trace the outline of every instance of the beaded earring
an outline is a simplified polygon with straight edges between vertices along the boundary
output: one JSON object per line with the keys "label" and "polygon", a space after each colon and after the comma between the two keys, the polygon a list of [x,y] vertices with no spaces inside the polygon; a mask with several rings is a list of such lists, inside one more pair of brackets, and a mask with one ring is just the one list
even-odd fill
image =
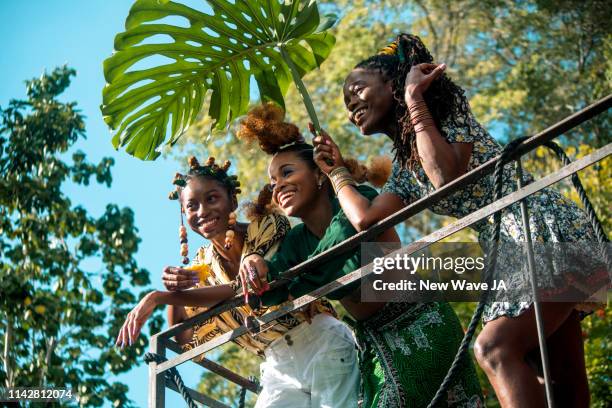
{"label": "beaded earring", "polygon": [[182,262],[185,266],[189,263],[188,252],[188,248],[187,231],[185,225],[184,227],[183,218],[183,214],[181,209],[181,224],[179,228],[179,235],[181,248],[180,250],[180,254],[183,258],[182,257]]}
{"label": "beaded earring", "polygon": [[234,237],[235,237],[235,232],[234,230],[236,222],[236,215],[233,211],[229,213],[228,222],[228,230],[226,231],[225,238],[225,242],[224,247],[229,250],[232,246]]}
{"label": "beaded earring", "polygon": [[[180,254],[182,258],[182,262],[185,266],[189,263],[188,252],[187,229],[184,225],[183,214],[183,210],[181,205],[180,212],[180,225],[179,229],[180,249]],[[185,187],[186,183],[185,176],[179,173],[176,173],[172,183],[178,187],[168,195],[171,200],[179,200],[179,188]]]}

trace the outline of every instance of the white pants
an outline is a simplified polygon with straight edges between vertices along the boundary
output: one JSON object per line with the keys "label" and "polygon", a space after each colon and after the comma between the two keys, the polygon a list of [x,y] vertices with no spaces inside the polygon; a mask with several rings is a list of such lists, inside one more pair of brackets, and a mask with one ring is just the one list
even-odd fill
{"label": "white pants", "polygon": [[345,324],[326,314],[317,314],[310,323],[304,322],[290,331],[282,338],[275,340],[265,351],[266,360],[260,365],[262,390],[254,408],[348,408],[357,407],[359,380],[359,372],[356,349],[353,334]]}

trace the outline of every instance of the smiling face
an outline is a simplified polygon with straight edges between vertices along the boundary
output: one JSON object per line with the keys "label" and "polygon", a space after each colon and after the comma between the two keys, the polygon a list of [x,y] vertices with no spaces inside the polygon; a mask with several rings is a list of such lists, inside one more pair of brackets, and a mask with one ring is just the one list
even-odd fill
{"label": "smiling face", "polygon": [[235,209],[236,205],[230,195],[226,187],[216,180],[204,177],[194,177],[188,181],[181,193],[181,202],[186,218],[187,222],[192,230],[209,240],[218,237],[224,238],[228,227],[228,223],[229,213]]}
{"label": "smiling face", "polygon": [[355,68],[346,79],[343,90],[345,105],[348,111],[348,117],[351,122],[357,126],[363,135],[370,135],[376,133],[384,133],[388,128],[391,121],[395,120],[394,111],[394,103],[392,81],[386,79],[378,71],[361,68]]}
{"label": "smiling face", "polygon": [[270,163],[268,171],[271,183],[273,187],[273,199],[280,207],[286,215],[301,218],[312,208],[312,205],[321,194],[327,194],[326,190],[320,190],[317,185],[323,180],[323,175],[318,169],[314,169],[294,151],[289,151],[276,154]]}

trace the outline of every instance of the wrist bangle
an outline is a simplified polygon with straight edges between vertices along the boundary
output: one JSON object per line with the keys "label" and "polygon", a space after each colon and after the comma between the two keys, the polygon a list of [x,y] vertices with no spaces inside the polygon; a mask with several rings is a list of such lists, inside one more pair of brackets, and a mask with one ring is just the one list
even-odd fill
{"label": "wrist bangle", "polygon": [[343,173],[348,173],[348,169],[346,167],[342,166],[340,166],[331,171],[328,175],[329,178],[331,179],[336,176]]}
{"label": "wrist bangle", "polygon": [[330,172],[330,178],[333,187],[336,194],[344,187],[348,185],[357,185],[349,171],[344,167],[333,170],[335,171]]}
{"label": "wrist bangle", "polygon": [[342,188],[349,185],[355,186],[357,185],[355,181],[351,179],[346,179],[334,186],[336,195],[337,195]]}
{"label": "wrist bangle", "polygon": [[418,124],[419,125],[414,127],[414,132],[417,133],[423,131],[428,128],[433,127],[435,127],[435,123],[433,121],[430,121],[426,122],[422,122]]}
{"label": "wrist bangle", "polygon": [[423,107],[427,108],[427,105],[424,99],[419,99],[421,100],[418,100],[409,105],[408,108],[409,112],[413,112],[412,111],[417,109]]}

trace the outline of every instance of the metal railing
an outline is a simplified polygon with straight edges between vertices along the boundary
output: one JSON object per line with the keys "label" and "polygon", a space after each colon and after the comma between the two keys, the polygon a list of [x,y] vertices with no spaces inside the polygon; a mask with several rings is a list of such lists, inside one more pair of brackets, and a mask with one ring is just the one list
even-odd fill
{"label": "metal railing", "polygon": [[[170,338],[177,334],[221,313],[244,304],[243,296],[237,296],[151,337],[150,351],[165,359],[167,350],[175,352],[176,356],[159,363],[154,361],[149,363],[149,408],[165,408],[165,387],[176,390],[176,385],[165,380],[165,372],[204,353],[214,349],[249,332],[245,325],[223,334],[184,353],[178,343]],[[357,233],[352,237],[312,258],[288,270],[276,281],[269,285],[273,288],[286,284],[291,278],[311,270],[337,256],[352,250],[362,243],[373,240],[383,232],[431,206],[460,189],[492,173],[500,157],[498,156],[372,226],[368,230]],[[612,144],[608,144],[544,177],[524,186],[500,199],[414,242],[391,254],[413,254],[515,203],[520,202],[527,197],[604,159],[612,154]],[[506,158],[505,162],[515,161],[519,164],[521,157],[601,113],[607,111],[612,105],[611,94],[520,143],[512,153]],[[257,332],[273,325],[275,320],[304,306],[348,284],[367,277],[372,271],[371,263],[284,305],[280,308],[256,319]],[[258,393],[257,384],[207,359],[201,359],[197,364],[252,392]],[[229,407],[224,404],[194,390],[186,389],[192,399],[209,407]],[[549,406],[552,406],[549,379],[545,377]],[[545,344],[542,331],[538,330],[540,344]],[[541,316],[536,316],[537,320],[541,321]]]}

